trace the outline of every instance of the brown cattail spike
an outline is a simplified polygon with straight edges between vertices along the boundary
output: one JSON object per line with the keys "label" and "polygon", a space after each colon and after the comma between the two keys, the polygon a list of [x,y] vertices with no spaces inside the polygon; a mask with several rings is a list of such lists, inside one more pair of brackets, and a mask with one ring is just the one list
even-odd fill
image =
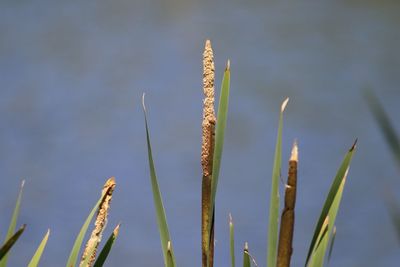
{"label": "brown cattail spike", "polygon": [[215,99],[214,92],[215,70],[214,66],[213,51],[211,46],[211,42],[207,40],[205,45],[205,49],[203,55],[203,88],[204,98],[203,107],[202,136],[202,155],[201,159],[203,170],[203,175],[207,176],[211,175],[212,169],[212,165],[214,141],[214,132],[216,120],[214,108],[214,103]]}
{"label": "brown cattail spike", "polygon": [[296,197],[297,175],[298,149],[297,142],[295,141],[292,149],[291,156],[289,162],[289,168],[287,185],[285,191],[285,205],[282,213],[281,220],[278,248],[277,267],[289,267],[292,253],[292,245],[294,228],[295,214],[294,210],[295,208]]}
{"label": "brown cattail spike", "polygon": [[215,129],[216,120],[214,108],[215,97],[214,92],[215,70],[214,66],[213,51],[211,45],[211,43],[208,39],[205,44],[205,47],[203,55],[203,91],[204,95],[203,106],[202,135],[202,140],[201,163],[203,172],[202,187],[202,224],[201,228],[202,242],[202,266],[213,267],[214,239],[214,231],[213,226],[214,218],[214,214],[209,214],[212,209],[211,204],[211,194],[212,176]]}
{"label": "brown cattail spike", "polygon": [[[103,231],[106,225],[109,210],[113,192],[116,184],[115,182],[115,178],[111,177],[105,182],[102,192],[103,198],[101,204],[100,202],[99,208],[95,222],[93,231],[92,232],[90,238],[87,242],[81,260],[80,266],[82,266],[86,259],[86,258],[90,256],[90,258],[88,262],[88,266],[92,266],[96,258],[96,254],[97,248],[101,240]],[[88,254],[92,252],[89,256]]]}

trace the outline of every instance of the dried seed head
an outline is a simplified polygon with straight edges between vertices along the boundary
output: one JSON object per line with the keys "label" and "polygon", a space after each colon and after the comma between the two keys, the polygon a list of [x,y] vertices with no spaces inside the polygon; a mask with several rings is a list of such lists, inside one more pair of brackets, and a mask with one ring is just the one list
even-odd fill
{"label": "dried seed head", "polygon": [[215,118],[214,103],[215,99],[214,92],[215,72],[213,55],[213,51],[211,45],[211,43],[208,39],[205,44],[205,49],[203,55],[203,91],[204,95],[203,108],[202,135],[202,145],[201,160],[203,171],[203,175],[207,176],[211,175],[212,171],[212,164],[214,144],[214,140],[216,117]]}
{"label": "dried seed head", "polygon": [[[87,242],[81,260],[81,266],[87,257],[91,257],[90,258],[88,266],[92,266],[96,258],[96,254],[97,248],[101,240],[104,229],[107,223],[107,219],[113,192],[116,184],[115,182],[115,178],[111,176],[106,182],[103,187],[102,193],[103,199],[99,206],[99,208],[95,222],[94,228],[91,234],[90,238]],[[91,251],[93,255],[88,255]]]}

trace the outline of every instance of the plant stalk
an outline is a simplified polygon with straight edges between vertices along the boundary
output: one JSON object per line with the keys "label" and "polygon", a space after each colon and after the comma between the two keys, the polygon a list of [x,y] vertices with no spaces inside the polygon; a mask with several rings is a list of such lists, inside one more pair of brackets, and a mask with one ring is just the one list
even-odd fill
{"label": "plant stalk", "polygon": [[295,214],[296,191],[297,183],[297,175],[298,153],[298,149],[297,144],[298,143],[294,142],[292,150],[291,157],[289,161],[289,165],[288,178],[286,187],[285,192],[285,203],[281,218],[280,232],[279,237],[278,246],[277,267],[289,267],[290,265],[291,256],[293,251],[292,245],[294,228]]}

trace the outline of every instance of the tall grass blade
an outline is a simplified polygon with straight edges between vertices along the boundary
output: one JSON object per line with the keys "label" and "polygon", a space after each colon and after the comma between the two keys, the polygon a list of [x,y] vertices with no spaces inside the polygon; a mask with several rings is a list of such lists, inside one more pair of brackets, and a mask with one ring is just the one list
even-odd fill
{"label": "tall grass blade", "polygon": [[119,232],[120,224],[118,224],[113,231],[108,239],[100,253],[93,266],[94,267],[102,267],[105,262],[117,237],[118,237]]}
{"label": "tall grass blade", "polygon": [[0,251],[0,259],[5,259],[7,256],[7,254],[12,247],[16,242],[23,232],[24,232],[26,226],[25,224],[15,233],[1,246]]}
{"label": "tall grass blade", "polygon": [[[225,134],[229,101],[230,87],[230,61],[228,60],[223,76],[220,95],[218,108],[216,129],[215,142],[213,162],[212,177],[212,183],[211,206],[213,210],[214,208],[215,200],[218,182],[219,178],[219,174]],[[211,209],[209,213],[210,215],[214,212]]]}
{"label": "tall grass blade", "polygon": [[248,244],[246,241],[243,255],[243,267],[249,267],[251,266],[251,262],[250,257],[248,250]]}
{"label": "tall grass blade", "polygon": [[[16,228],[17,219],[19,215],[20,206],[22,197],[25,181],[24,179],[21,183],[20,189],[17,200],[15,206],[12,216],[11,220],[6,236],[5,240],[9,240],[14,233]],[[8,255],[5,255],[0,261],[0,267],[5,267],[7,264],[8,259]]]}
{"label": "tall grass blade", "polygon": [[78,235],[77,236],[71,251],[67,262],[66,267],[74,267],[76,264],[78,257],[79,252],[81,248],[84,237],[88,229],[88,227],[96,212],[99,206],[103,201],[108,192],[107,190],[99,199],[94,206],[86,219]]}
{"label": "tall grass blade", "polygon": [[279,212],[279,185],[281,165],[282,134],[283,122],[283,113],[285,109],[289,99],[288,98],[282,103],[280,112],[276,143],[272,177],[271,191],[270,198],[269,218],[268,235],[268,240],[267,263],[267,267],[275,267],[277,260],[277,248],[278,234]]}
{"label": "tall grass blade", "polygon": [[50,229],[48,229],[44,237],[38,247],[36,251],[28,265],[28,267],[34,267],[38,266],[40,260],[43,252],[47,243],[50,233]]}
{"label": "tall grass blade", "polygon": [[[164,261],[165,266],[167,266],[168,254],[168,248],[167,244],[171,240],[168,228],[167,221],[161,194],[158,183],[154,163],[152,153],[150,138],[149,130],[148,126],[146,110],[144,102],[144,95],[143,93],[142,103],[143,107],[145,124],[147,145],[149,165],[151,182],[155,207],[156,211],[158,226],[159,229]],[[173,251],[172,242],[171,244],[170,251],[172,258],[173,266],[176,266],[176,262]]]}
{"label": "tall grass blade", "polygon": [[231,265],[233,267],[235,267],[235,256],[234,239],[234,227],[233,220],[231,214],[229,214],[229,225],[230,247]]}
{"label": "tall grass blade", "polygon": [[380,127],[381,131],[385,138],[388,145],[391,150],[394,157],[399,167],[400,167],[400,140],[388,116],[383,107],[376,96],[374,95],[372,91],[368,90],[365,95],[370,108],[374,117],[376,121]]}
{"label": "tall grass blade", "polygon": [[322,210],[317,224],[314,233],[309,249],[306,262],[306,266],[315,247],[318,235],[320,232],[326,217],[329,216],[328,237],[331,236],[332,230],[334,225],[337,212],[339,208],[340,203],[344,187],[345,182],[353,155],[355,151],[357,139],[346,155],[341,164],[334,179],[329,192],[326,199]]}

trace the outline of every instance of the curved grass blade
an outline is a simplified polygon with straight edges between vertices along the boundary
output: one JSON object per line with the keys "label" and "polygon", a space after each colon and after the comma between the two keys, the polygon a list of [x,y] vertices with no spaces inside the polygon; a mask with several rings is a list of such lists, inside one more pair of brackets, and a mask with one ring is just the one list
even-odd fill
{"label": "curved grass blade", "polygon": [[34,267],[38,266],[38,264],[42,255],[43,252],[48,240],[50,232],[50,229],[48,229],[48,230],[41,242],[34,255],[28,265],[28,267]]}
{"label": "curved grass blade", "polygon": [[93,267],[102,267],[105,261],[108,256],[111,249],[113,245],[115,240],[118,237],[120,225],[119,223],[115,228],[104,246],[95,262]]}
{"label": "curved grass blade", "polygon": [[328,240],[328,231],[329,221],[329,217],[330,216],[326,217],[319,233],[318,234],[316,245],[314,249],[310,258],[309,265],[309,267],[315,267],[322,266],[324,257],[324,247],[326,247],[326,244]]}
{"label": "curved grass blade", "polygon": [[230,84],[230,61],[228,60],[224,73],[222,81],[218,110],[217,117],[216,129],[213,162],[212,175],[212,179],[211,202],[209,215],[211,216],[213,212],[214,207],[217,188],[222,155],[227,118],[228,108],[229,104]]}
{"label": "curved grass blade", "polygon": [[372,92],[368,90],[365,95],[370,108],[374,117],[376,121],[380,127],[381,131],[385,138],[388,145],[391,150],[394,157],[399,167],[400,165],[400,140],[388,116],[383,107],[376,96]]}
{"label": "curved grass blade", "polygon": [[337,212],[338,211],[344,187],[345,182],[353,155],[356,147],[357,139],[346,155],[339,168],[336,175],[334,180],[331,186],[322,210],[317,224],[314,233],[310,246],[306,262],[306,266],[315,247],[318,235],[320,232],[326,217],[329,216],[330,220],[328,232],[328,237],[331,235]]}
{"label": "curved grass blade", "polygon": [[[20,205],[22,197],[25,181],[24,179],[21,183],[20,190],[18,196],[13,213],[11,220],[6,236],[5,240],[8,240],[14,234],[16,226],[18,215],[19,215]],[[6,256],[0,260],[0,267],[5,267],[7,264],[8,259],[8,255],[4,255]]]}
{"label": "curved grass blade", "polygon": [[277,248],[278,234],[279,212],[279,184],[281,165],[281,155],[282,139],[283,117],[283,113],[285,109],[289,99],[287,98],[282,104],[280,113],[276,144],[272,176],[271,192],[270,197],[269,219],[268,234],[268,240],[267,263],[267,267],[275,267],[277,259]]}
{"label": "curved grass blade", "polygon": [[229,214],[229,221],[230,239],[230,248],[231,262],[231,266],[234,267],[235,267],[235,258],[234,241],[234,227],[233,220],[231,214]]}
{"label": "curved grass blade", "polygon": [[83,240],[86,233],[89,225],[94,216],[94,215],[97,210],[99,206],[103,201],[103,200],[108,193],[109,190],[105,191],[100,198],[94,206],[86,219],[75,241],[71,251],[67,262],[66,267],[74,267],[76,264],[79,252],[82,245]]}
{"label": "curved grass blade", "polygon": [[248,244],[246,241],[243,255],[243,267],[249,267],[251,266],[251,262],[250,257],[248,250]]}
{"label": "curved grass blade", "polygon": [[[144,101],[144,95],[143,93],[142,102],[143,107],[145,124],[147,145],[149,165],[151,182],[155,207],[156,211],[158,226],[159,229],[162,248],[164,261],[164,264],[167,265],[168,255],[168,243],[171,239],[169,233],[167,221],[161,194],[158,183],[154,163],[152,153],[149,131],[147,120],[147,116]],[[172,244],[171,242],[170,253],[172,257],[173,265],[174,267],[176,263],[173,251]]]}
{"label": "curved grass blade", "polygon": [[[21,235],[24,231],[26,226],[25,224],[15,233],[4,243],[0,249],[0,259],[4,259],[3,260],[7,257],[8,250],[9,251]],[[6,264],[5,262],[4,264]]]}

